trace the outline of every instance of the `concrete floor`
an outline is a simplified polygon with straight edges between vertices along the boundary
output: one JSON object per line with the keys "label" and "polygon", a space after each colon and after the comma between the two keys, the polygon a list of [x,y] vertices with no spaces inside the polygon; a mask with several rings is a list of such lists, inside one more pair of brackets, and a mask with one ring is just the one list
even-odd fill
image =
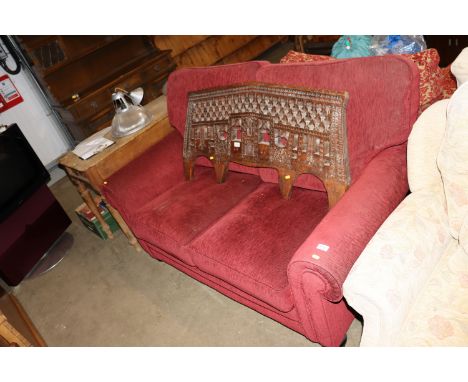
{"label": "concrete floor", "polygon": [[[40,276],[23,281],[14,291],[49,346],[307,346],[318,346],[299,334],[268,318],[228,298],[164,263],[156,261],[144,252],[139,253],[129,246],[124,235],[119,231],[114,240],[103,241],[85,228],[74,214],[74,209],[83,201],[67,178],[62,178],[50,188],[74,222],[67,231],[74,237],[74,243],[66,256],[55,268]],[[347,346],[358,346],[362,327],[356,319],[348,332]]]}

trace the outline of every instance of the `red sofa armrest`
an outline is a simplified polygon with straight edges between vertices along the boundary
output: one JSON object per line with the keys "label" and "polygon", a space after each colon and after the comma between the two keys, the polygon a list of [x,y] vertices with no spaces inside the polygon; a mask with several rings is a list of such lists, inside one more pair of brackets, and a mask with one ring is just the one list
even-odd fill
{"label": "red sofa armrest", "polygon": [[[367,244],[383,222],[404,198],[408,190],[406,163],[406,144],[385,149],[370,161],[360,177],[329,212],[295,253],[288,266],[288,279],[298,312],[305,330],[309,338],[315,338],[319,343],[336,345],[340,335],[332,334],[334,330],[339,332],[339,328],[344,329],[343,337],[353,317],[340,319],[333,315],[343,315],[346,308],[343,299],[342,286],[352,266]],[[341,308],[336,307],[341,304]]]}

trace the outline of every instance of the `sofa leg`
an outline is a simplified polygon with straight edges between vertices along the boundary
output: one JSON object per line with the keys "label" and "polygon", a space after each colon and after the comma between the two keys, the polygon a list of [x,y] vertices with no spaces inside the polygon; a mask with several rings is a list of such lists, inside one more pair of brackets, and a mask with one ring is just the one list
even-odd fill
{"label": "sofa leg", "polygon": [[346,334],[343,340],[339,346],[340,347],[345,347],[347,342],[347,334]]}

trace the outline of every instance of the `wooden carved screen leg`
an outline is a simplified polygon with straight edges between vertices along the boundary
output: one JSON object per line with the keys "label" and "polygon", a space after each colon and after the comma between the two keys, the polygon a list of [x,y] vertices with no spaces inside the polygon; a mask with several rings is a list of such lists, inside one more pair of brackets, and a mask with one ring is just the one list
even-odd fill
{"label": "wooden carved screen leg", "polygon": [[329,209],[331,209],[339,200],[344,194],[348,187],[343,183],[333,180],[325,180],[324,183],[327,192],[329,205]]}
{"label": "wooden carved screen leg", "polygon": [[[228,161],[224,162],[213,162],[213,165],[216,177],[216,181],[219,183],[223,183],[225,181],[228,170]],[[194,167],[195,161],[188,159],[184,159],[184,173],[186,180],[192,180],[194,177]]]}
{"label": "wooden carved screen leg", "polygon": [[282,168],[284,169],[278,169],[278,181],[282,197],[286,199],[290,199],[291,192],[294,181],[297,175],[294,171],[289,170]]}
{"label": "wooden carved screen leg", "polygon": [[214,168],[216,176],[216,179],[217,183],[222,183],[225,181],[228,170],[228,162],[214,162]]}
{"label": "wooden carved screen leg", "polygon": [[191,159],[185,159],[185,157],[183,162],[184,166],[184,171],[185,179],[188,180],[192,180],[194,176],[194,167],[195,161]]}

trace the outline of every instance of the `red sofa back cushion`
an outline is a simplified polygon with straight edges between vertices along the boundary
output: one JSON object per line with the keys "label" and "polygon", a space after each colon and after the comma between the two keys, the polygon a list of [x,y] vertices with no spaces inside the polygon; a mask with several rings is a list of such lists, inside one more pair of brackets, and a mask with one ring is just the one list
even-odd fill
{"label": "red sofa back cushion", "polygon": [[[419,76],[417,68],[409,59],[398,56],[382,56],[302,63],[265,65],[257,70],[256,81],[318,89],[327,89],[337,91],[347,91],[349,95],[347,114],[348,145],[352,184],[357,179],[368,162],[383,149],[406,142],[412,126],[417,117],[419,94],[418,90]],[[321,182],[312,175],[303,174],[294,185],[314,189],[323,189]],[[264,181],[277,182],[276,171],[269,169],[260,169],[260,175]]]}
{"label": "red sofa back cushion", "polygon": [[[418,68],[420,75],[420,81],[419,85],[420,91],[420,113],[436,101],[443,99],[450,98],[456,89],[456,81],[450,70],[450,66],[443,68],[439,68],[440,57],[436,49],[431,48],[414,54],[405,54],[403,56],[412,60]],[[280,63],[287,63],[308,62],[330,60],[336,60],[336,58],[330,56],[316,55],[298,52],[291,50],[280,60]]]}

